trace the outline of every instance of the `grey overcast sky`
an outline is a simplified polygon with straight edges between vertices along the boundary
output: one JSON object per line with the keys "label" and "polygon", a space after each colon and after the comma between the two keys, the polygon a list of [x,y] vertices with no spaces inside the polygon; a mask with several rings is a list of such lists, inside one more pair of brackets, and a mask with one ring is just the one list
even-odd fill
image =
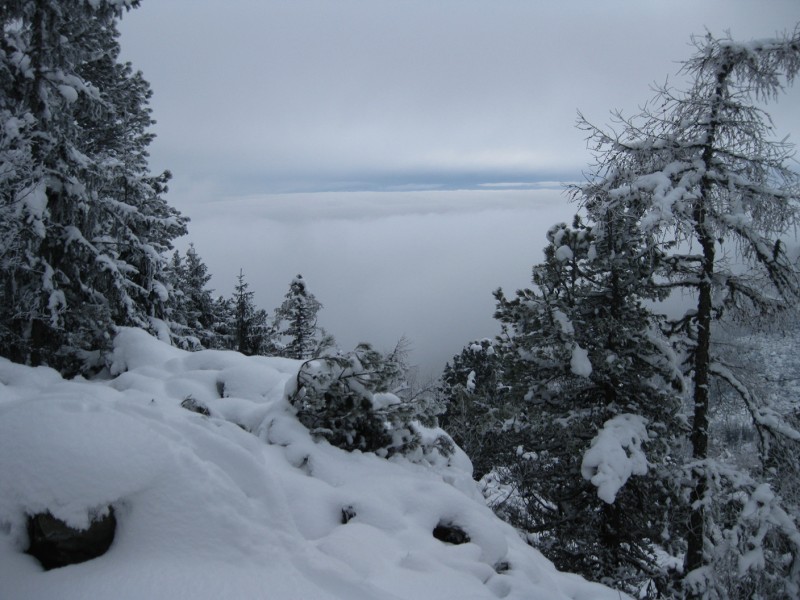
{"label": "grey overcast sky", "polygon": [[[553,222],[568,220],[575,209],[560,193],[559,182],[578,180],[591,159],[581,132],[574,127],[578,109],[593,122],[606,124],[611,108],[631,113],[652,96],[650,87],[667,79],[679,86],[678,62],[691,54],[690,35],[729,31],[738,40],[773,36],[800,23],[800,0],[789,0],[144,0],[141,7],[125,16],[121,26],[123,55],[152,83],[156,140],[151,149],[152,170],[170,169],[175,174],[168,200],[192,219],[189,236],[179,241],[180,249],[193,242],[213,274],[212,287],[228,295],[241,267],[261,306],[270,310],[279,304],[293,275],[301,272],[324,307],[320,320],[347,349],[363,339],[385,349],[404,334],[413,344],[412,360],[432,375],[470,339],[494,335],[492,290],[501,285],[510,291],[528,284],[531,265],[540,260],[545,231]],[[800,135],[800,90],[794,89],[770,109],[779,134]]]}

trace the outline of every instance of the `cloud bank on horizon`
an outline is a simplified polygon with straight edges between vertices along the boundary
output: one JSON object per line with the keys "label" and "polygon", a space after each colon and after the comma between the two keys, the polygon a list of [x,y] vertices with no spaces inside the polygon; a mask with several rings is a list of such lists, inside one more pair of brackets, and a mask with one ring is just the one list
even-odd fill
{"label": "cloud bank on horizon", "polygon": [[[767,5],[743,0],[676,1],[668,3],[592,2],[580,0],[558,3],[464,0],[385,2],[303,0],[299,2],[236,0],[224,3],[173,0],[145,3],[123,19],[123,53],[153,83],[157,139],[153,149],[153,168],[172,168],[177,189],[188,180],[209,182],[222,195],[271,192],[416,188],[470,188],[486,183],[574,179],[591,159],[581,134],[574,126],[578,108],[594,121],[605,122],[610,108],[632,112],[651,95],[648,86],[674,76],[679,61],[691,53],[690,36],[725,32],[744,39],[774,35],[800,21],[800,6],[793,0],[771,0]],[[797,126],[788,101],[776,111]]]}

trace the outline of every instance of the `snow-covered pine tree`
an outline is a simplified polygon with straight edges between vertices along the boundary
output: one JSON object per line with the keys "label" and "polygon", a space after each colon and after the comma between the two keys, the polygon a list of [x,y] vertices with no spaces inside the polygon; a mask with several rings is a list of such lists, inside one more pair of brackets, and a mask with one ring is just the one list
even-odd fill
{"label": "snow-covered pine tree", "polygon": [[269,345],[272,331],[268,324],[266,311],[255,306],[254,300],[254,292],[249,290],[249,284],[245,281],[243,272],[240,270],[231,303],[233,311],[232,338],[232,349],[246,355],[262,355],[267,353],[266,349]]}
{"label": "snow-covered pine tree", "polygon": [[219,296],[213,300],[212,308],[213,320],[212,331],[213,335],[211,348],[218,349],[234,349],[237,347],[235,338],[236,326],[236,313],[233,299]]}
{"label": "snow-covered pine tree", "polygon": [[185,278],[185,272],[184,259],[181,255],[179,250],[175,250],[172,255],[165,269],[165,282],[169,291],[169,299],[166,319],[169,325],[172,340],[173,344],[184,349],[199,349],[199,341],[189,334],[187,323],[188,317],[183,309],[184,303],[184,294],[183,290]]}
{"label": "snow-covered pine tree", "polygon": [[501,507],[500,514],[531,535],[531,539],[559,567],[637,593],[648,580],[661,588],[667,579],[657,562],[655,549],[669,530],[674,502],[664,473],[670,473],[670,452],[682,428],[678,418],[681,378],[668,344],[660,336],[657,321],[643,303],[659,294],[650,281],[652,256],[643,244],[632,215],[621,213],[591,227],[576,217],[572,227],[560,223],[549,230],[544,262],[533,269],[534,290],[520,290],[512,301],[498,289],[496,317],[505,325],[506,336],[500,338],[510,406],[517,406],[512,428],[506,428],[519,446],[496,471],[504,483],[514,486],[518,500]]}
{"label": "snow-covered pine tree", "polygon": [[206,287],[211,277],[205,264],[195,250],[194,245],[190,244],[183,258],[176,249],[168,268],[169,281],[174,299],[170,304],[169,321],[172,332],[173,343],[183,348],[196,350],[217,347],[214,329],[216,321],[212,291]]}
{"label": "snow-covered pine tree", "polygon": [[139,5],[137,1],[18,0],[4,3],[2,13],[3,35],[0,47],[0,115],[4,119],[0,144],[3,239],[0,248],[0,317],[3,354],[16,361],[54,366],[69,374],[100,367],[115,325],[135,325],[165,334],[161,319],[169,293],[162,280],[165,253],[172,239],[184,233],[186,220],[162,200],[169,174],[152,177],[148,172],[146,148],[153,136],[146,131],[152,122],[147,104],[150,94],[148,83],[127,64],[118,63],[117,21],[125,10]]}
{"label": "snow-covered pine tree", "polygon": [[518,412],[507,404],[509,387],[504,384],[503,359],[493,340],[485,338],[468,343],[445,367],[438,386],[438,393],[444,404],[445,410],[439,417],[440,424],[469,456],[473,464],[473,478],[478,479],[506,460],[506,454],[517,446],[506,424]]}
{"label": "snow-covered pine tree", "polygon": [[[800,596],[800,538],[795,523],[768,485],[770,478],[780,477],[780,470],[757,469],[751,474],[709,458],[709,388],[713,378],[720,379],[740,396],[762,438],[760,461],[764,462],[774,441],[795,444],[800,436],[764,398],[754,396],[729,367],[715,358],[712,345],[713,323],[723,318],[746,315],[753,322],[796,304],[800,291],[796,266],[787,254],[784,236],[796,225],[800,178],[790,162],[794,149],[785,141],[777,141],[769,117],[759,105],[776,97],[800,70],[800,27],[781,39],[740,42],[708,36],[696,40],[697,52],[682,68],[690,83],[687,92],[661,88],[652,103],[633,119],[619,118],[618,130],[604,131],[582,120],[596,151],[596,167],[579,194],[596,202],[590,209],[597,216],[640,206],[639,228],[653,249],[664,254],[658,268],[664,287],[689,290],[697,304],[673,325],[684,337],[689,357],[689,372],[692,384],[691,458],[684,470],[690,517],[681,527],[688,546],[685,558],[684,593],[691,598],[734,597],[737,589],[763,597]],[[735,587],[719,583],[732,577],[740,582]]]}
{"label": "snow-covered pine tree", "polygon": [[187,323],[204,348],[210,348],[215,346],[213,329],[215,318],[213,307],[212,290],[206,287],[211,278],[206,265],[196,251],[192,243],[186,251],[184,278],[185,286],[183,291],[186,304]]}
{"label": "snow-covered pine tree", "polygon": [[302,360],[306,360],[314,356],[319,356],[328,348],[334,346],[334,339],[325,330],[317,325],[317,314],[323,306],[307,288],[306,283],[302,276],[298,274],[293,280],[282,304],[274,313],[274,327],[278,330],[278,334],[287,339],[279,351],[281,356]]}

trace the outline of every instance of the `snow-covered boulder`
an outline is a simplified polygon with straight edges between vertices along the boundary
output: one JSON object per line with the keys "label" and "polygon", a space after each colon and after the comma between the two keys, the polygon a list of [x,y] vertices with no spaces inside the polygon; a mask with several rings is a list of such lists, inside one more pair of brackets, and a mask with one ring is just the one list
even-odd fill
{"label": "snow-covered boulder", "polygon": [[[470,476],[471,465],[461,451],[431,465],[398,455],[388,460],[371,453],[347,452],[312,438],[295,416],[284,391],[301,363],[215,351],[188,353],[170,347],[137,330],[124,330],[116,340],[114,378],[102,382],[66,381],[49,369],[35,369],[0,360],[0,596],[3,600],[113,598],[120,600],[194,598],[397,600],[509,598],[531,600],[620,599],[617,592],[558,571],[486,507]],[[27,517],[47,511],[73,528],[87,528],[90,515],[112,506],[117,523],[113,544],[103,556],[47,572],[27,553]],[[457,545],[436,538],[433,531],[444,526],[464,532]],[[209,417],[187,410],[180,405],[189,397],[208,409]]]}
{"label": "snow-covered boulder", "polygon": [[116,530],[116,520],[112,507],[106,507],[101,514],[90,515],[91,520],[87,528],[76,528],[55,517],[50,512],[34,514],[28,517],[27,528],[29,543],[27,553],[36,558],[46,570],[80,563],[102,556],[112,544]]}

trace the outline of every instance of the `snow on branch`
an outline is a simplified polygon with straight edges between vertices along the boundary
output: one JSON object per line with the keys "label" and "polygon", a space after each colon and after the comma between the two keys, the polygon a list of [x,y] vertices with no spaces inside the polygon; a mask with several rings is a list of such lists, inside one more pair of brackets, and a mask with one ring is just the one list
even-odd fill
{"label": "snow on branch", "polygon": [[619,491],[632,475],[646,475],[648,468],[648,461],[641,447],[643,442],[649,439],[646,427],[647,420],[639,415],[621,414],[607,421],[592,441],[590,449],[584,455],[581,467],[581,475],[598,488],[598,497],[609,504],[613,504]]}
{"label": "snow on branch", "polygon": [[759,483],[746,472],[740,469],[713,459],[707,459],[687,464],[683,467],[687,475],[693,471],[704,473],[710,489],[699,502],[709,508],[716,504],[717,510],[726,512],[730,520],[716,522],[709,528],[707,542],[709,566],[690,573],[684,581],[689,582],[706,578],[713,579],[712,570],[730,568],[730,558],[734,558],[736,571],[733,576],[740,579],[758,571],[763,571],[769,563],[777,563],[777,570],[784,572],[783,581],[775,581],[786,595],[781,597],[797,597],[800,592],[800,533],[793,518],[783,507],[783,500],[768,483]]}
{"label": "snow on branch", "polygon": [[736,233],[754,255],[757,260],[765,269],[770,279],[783,296],[800,296],[800,282],[797,278],[796,272],[785,253],[780,242],[773,242],[746,225],[735,215],[719,215],[720,221],[730,230]]}
{"label": "snow on branch", "polygon": [[784,86],[778,74],[783,74],[785,82],[791,83],[800,69],[800,25],[791,33],[782,38],[736,42],[729,37],[722,39],[716,39],[709,34],[694,40],[699,51],[692,59],[685,62],[683,69],[685,73],[699,77],[707,76],[718,78],[720,74],[732,74],[736,77],[739,88],[746,92],[753,93],[757,98],[765,101],[774,99]]}
{"label": "snow on branch", "polygon": [[765,429],[773,434],[780,435],[794,441],[800,441],[800,433],[786,422],[782,415],[769,406],[760,406],[750,392],[746,385],[742,382],[724,365],[718,362],[712,362],[709,370],[711,374],[720,378],[733,388],[742,399],[756,426],[760,429]]}

